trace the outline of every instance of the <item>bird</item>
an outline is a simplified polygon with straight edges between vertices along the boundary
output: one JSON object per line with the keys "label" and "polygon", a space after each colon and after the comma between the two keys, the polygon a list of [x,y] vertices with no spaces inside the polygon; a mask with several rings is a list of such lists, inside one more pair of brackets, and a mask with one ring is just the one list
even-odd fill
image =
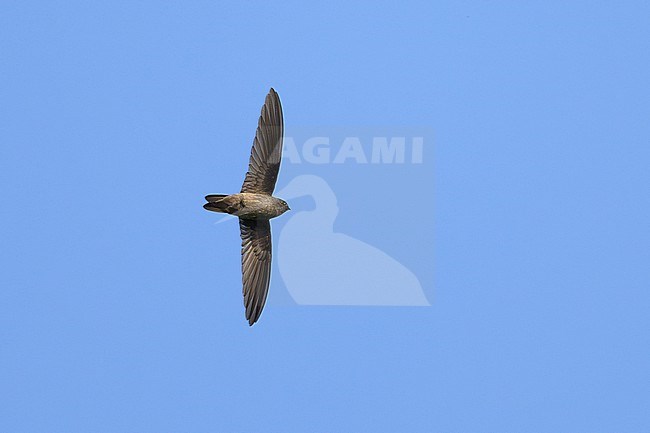
{"label": "bird", "polygon": [[278,93],[271,87],[262,107],[251,151],[248,169],[240,192],[235,194],[210,194],[205,197],[207,202],[203,207],[209,211],[230,214],[238,217],[240,226],[242,266],[242,280],[245,315],[250,327],[257,322],[265,305],[270,285],[272,248],[270,219],[280,216],[290,209],[286,201],[272,195],[274,190],[279,171],[281,161],[284,127],[282,108]]}

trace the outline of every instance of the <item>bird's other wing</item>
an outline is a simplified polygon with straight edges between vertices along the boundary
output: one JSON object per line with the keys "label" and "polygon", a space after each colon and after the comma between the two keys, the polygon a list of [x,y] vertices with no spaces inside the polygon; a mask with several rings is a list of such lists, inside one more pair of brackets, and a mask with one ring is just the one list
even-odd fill
{"label": "bird's other wing", "polygon": [[252,326],[259,318],[266,301],[269,287],[271,271],[271,257],[272,253],[271,232],[269,220],[256,220],[239,218],[242,242],[242,277],[244,301],[246,312],[246,318],[249,322]]}
{"label": "bird's other wing", "polygon": [[251,152],[249,163],[249,168],[244,181],[241,192],[246,193],[258,193],[271,195],[274,189],[279,170],[283,140],[283,117],[281,103],[278,95],[272,87],[266,97],[265,102],[262,108]]}

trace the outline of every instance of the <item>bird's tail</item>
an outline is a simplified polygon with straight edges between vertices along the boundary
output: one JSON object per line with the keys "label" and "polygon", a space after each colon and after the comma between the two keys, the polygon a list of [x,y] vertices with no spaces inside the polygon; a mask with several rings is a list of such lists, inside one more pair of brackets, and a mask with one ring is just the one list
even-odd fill
{"label": "bird's tail", "polygon": [[236,209],[232,209],[232,204],[229,200],[223,200],[228,197],[228,195],[222,194],[213,194],[205,197],[208,203],[204,204],[204,209],[215,212],[226,213],[233,213]]}
{"label": "bird's tail", "polygon": [[228,195],[224,194],[210,194],[212,195],[208,195],[205,197],[206,201],[211,202],[216,202],[222,199]]}

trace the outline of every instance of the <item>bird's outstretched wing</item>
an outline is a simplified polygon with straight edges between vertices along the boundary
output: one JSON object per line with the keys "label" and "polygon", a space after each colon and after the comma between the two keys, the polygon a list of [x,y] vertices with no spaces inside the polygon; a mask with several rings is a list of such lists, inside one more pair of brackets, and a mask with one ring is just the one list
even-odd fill
{"label": "bird's outstretched wing", "polygon": [[258,193],[271,195],[274,189],[279,170],[283,140],[283,117],[281,103],[278,95],[272,87],[266,97],[259,120],[249,162],[249,168],[242,187],[241,193]]}
{"label": "bird's outstretched wing", "polygon": [[272,249],[270,224],[268,220],[256,220],[239,218],[242,242],[242,275],[244,302],[248,324],[253,325],[259,318],[266,301],[270,282]]}

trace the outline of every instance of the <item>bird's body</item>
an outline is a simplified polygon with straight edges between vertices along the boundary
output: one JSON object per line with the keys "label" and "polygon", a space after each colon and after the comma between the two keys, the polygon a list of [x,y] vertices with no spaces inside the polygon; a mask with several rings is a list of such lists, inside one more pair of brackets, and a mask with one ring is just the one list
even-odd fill
{"label": "bird's body", "polygon": [[237,194],[227,195],[219,198],[215,201],[210,201],[212,196],[207,196],[209,203],[207,206],[214,211],[227,213],[245,219],[269,219],[277,217],[289,209],[285,201],[269,195],[253,193],[239,193]]}
{"label": "bird's body", "polygon": [[279,96],[272,88],[266,97],[259,120],[249,162],[249,168],[240,193],[228,195],[222,194],[213,194],[205,197],[208,202],[203,206],[206,210],[230,214],[239,217],[242,246],[242,276],[244,303],[249,324],[253,325],[259,318],[266,301],[270,282],[272,249],[271,238],[270,219],[276,217],[290,209],[284,200],[272,196],[279,170],[283,138],[283,117]]}

